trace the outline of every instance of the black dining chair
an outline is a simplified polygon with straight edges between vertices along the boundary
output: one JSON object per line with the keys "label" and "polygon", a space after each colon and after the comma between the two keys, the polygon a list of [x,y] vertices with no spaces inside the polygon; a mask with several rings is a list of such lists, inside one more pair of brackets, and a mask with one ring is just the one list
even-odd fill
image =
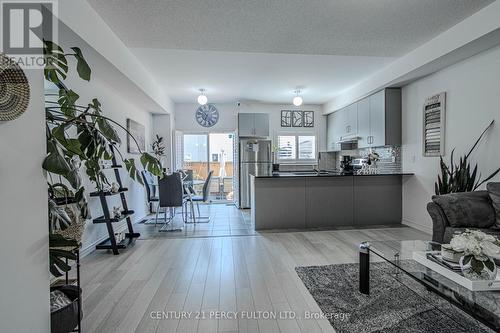
{"label": "black dining chair", "polygon": [[[143,181],[146,191],[147,202],[149,206],[149,212],[152,213],[154,212],[154,209],[158,210],[158,207],[153,207],[156,205],[157,206],[159,200],[158,191],[158,183],[155,176],[148,171],[144,170],[141,173]],[[143,224],[152,224],[151,220],[146,220]]]}
{"label": "black dining chair", "polygon": [[196,203],[198,215],[196,217],[193,211],[191,214],[191,219],[186,219],[186,223],[206,223],[210,222],[210,216],[201,216],[200,211],[199,203],[201,202],[205,203],[208,202],[210,192],[210,185],[214,171],[210,171],[203,185],[202,194],[200,195],[188,195],[187,200],[191,202],[191,204]]}
{"label": "black dining chair", "polygon": [[[184,192],[181,175],[177,172],[170,175],[165,175],[160,179],[158,180],[159,200],[157,212],[156,211],[155,225],[156,227],[159,212],[162,208],[165,210],[164,221],[164,226],[158,231],[166,231],[170,232],[175,231],[182,231],[182,229],[174,229],[173,226],[175,214],[175,208],[181,207],[181,209],[184,209]],[[165,228],[169,223],[172,227],[169,229]],[[169,216],[167,219],[167,212],[170,212]],[[185,216],[183,212],[181,216]]]}
{"label": "black dining chair", "polygon": [[147,201],[149,205],[150,213],[154,212],[153,211],[153,205],[154,203],[159,201],[159,198],[157,193],[158,185],[157,180],[156,182],[155,178],[149,171],[143,170],[141,172],[144,184],[146,189]]}

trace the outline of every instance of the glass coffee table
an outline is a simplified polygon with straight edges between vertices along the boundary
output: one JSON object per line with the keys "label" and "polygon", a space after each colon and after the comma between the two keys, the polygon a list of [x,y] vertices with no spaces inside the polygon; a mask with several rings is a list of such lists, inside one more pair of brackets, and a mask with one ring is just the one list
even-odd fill
{"label": "glass coffee table", "polygon": [[401,274],[411,277],[410,281],[416,281],[428,290],[433,292],[495,331],[500,332],[500,291],[472,291],[448,279],[442,275],[413,260],[413,253],[417,251],[441,251],[441,245],[434,242],[418,240],[409,240],[401,241],[389,240],[387,241],[376,241],[364,242],[359,245],[359,270],[360,276],[359,285],[359,291],[364,294],[370,294],[370,261],[385,261],[394,267],[394,276]]}

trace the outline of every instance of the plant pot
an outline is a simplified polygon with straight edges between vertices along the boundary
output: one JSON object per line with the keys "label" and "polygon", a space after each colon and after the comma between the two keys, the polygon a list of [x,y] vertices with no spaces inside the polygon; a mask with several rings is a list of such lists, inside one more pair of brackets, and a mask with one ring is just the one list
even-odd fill
{"label": "plant pot", "polygon": [[54,233],[59,234],[66,238],[75,239],[81,245],[83,236],[86,226],[86,219],[81,216],[80,207],[75,203],[70,203],[72,204],[62,205],[70,218],[71,223],[66,229],[62,230],[55,230]]}
{"label": "plant pot", "polygon": [[[67,285],[52,289],[53,290],[59,290],[65,294],[72,302],[64,307],[57,310],[51,313],[51,333],[56,333],[69,332],[73,330],[77,326],[79,322],[78,313],[78,308],[79,296],[78,287],[71,285]],[[80,320],[83,316],[83,313],[84,312],[80,311]]]}
{"label": "plant pot", "polygon": [[480,257],[476,257],[472,255],[465,255],[460,258],[460,265],[463,275],[467,278],[471,280],[494,280],[496,277],[497,267],[493,259],[487,256]]}

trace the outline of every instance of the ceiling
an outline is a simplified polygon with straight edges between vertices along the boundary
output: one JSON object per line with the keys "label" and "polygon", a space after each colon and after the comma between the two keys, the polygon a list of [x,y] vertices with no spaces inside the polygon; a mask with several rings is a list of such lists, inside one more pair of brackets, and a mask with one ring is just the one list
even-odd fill
{"label": "ceiling", "polygon": [[131,49],[141,61],[158,79],[172,98],[178,103],[195,102],[199,87],[205,89],[210,102],[248,101],[272,103],[290,103],[295,87],[301,87],[305,104],[321,104],[333,97],[332,92],[342,90],[353,85],[366,75],[388,64],[393,58],[369,57],[296,55],[200,51],[150,49]]}
{"label": "ceiling", "polygon": [[157,78],[160,84],[165,86],[166,92],[175,102],[193,102],[198,88],[204,88],[215,103],[241,99],[280,103],[288,102],[295,87],[304,86],[304,101],[310,103],[324,103],[342,91],[377,71],[394,59],[408,52],[459,22],[494,0],[301,0],[141,0],[88,0],[101,17]]}

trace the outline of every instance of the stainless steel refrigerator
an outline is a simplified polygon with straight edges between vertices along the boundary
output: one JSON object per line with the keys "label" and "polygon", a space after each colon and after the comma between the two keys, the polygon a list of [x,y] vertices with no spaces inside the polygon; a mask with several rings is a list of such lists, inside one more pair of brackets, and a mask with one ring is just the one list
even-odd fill
{"label": "stainless steel refrigerator", "polygon": [[271,140],[245,139],[240,139],[240,144],[239,148],[240,154],[239,158],[240,164],[240,174],[239,181],[240,179],[239,194],[239,208],[251,208],[250,191],[250,174],[257,175],[264,175],[272,173],[272,163]]}

